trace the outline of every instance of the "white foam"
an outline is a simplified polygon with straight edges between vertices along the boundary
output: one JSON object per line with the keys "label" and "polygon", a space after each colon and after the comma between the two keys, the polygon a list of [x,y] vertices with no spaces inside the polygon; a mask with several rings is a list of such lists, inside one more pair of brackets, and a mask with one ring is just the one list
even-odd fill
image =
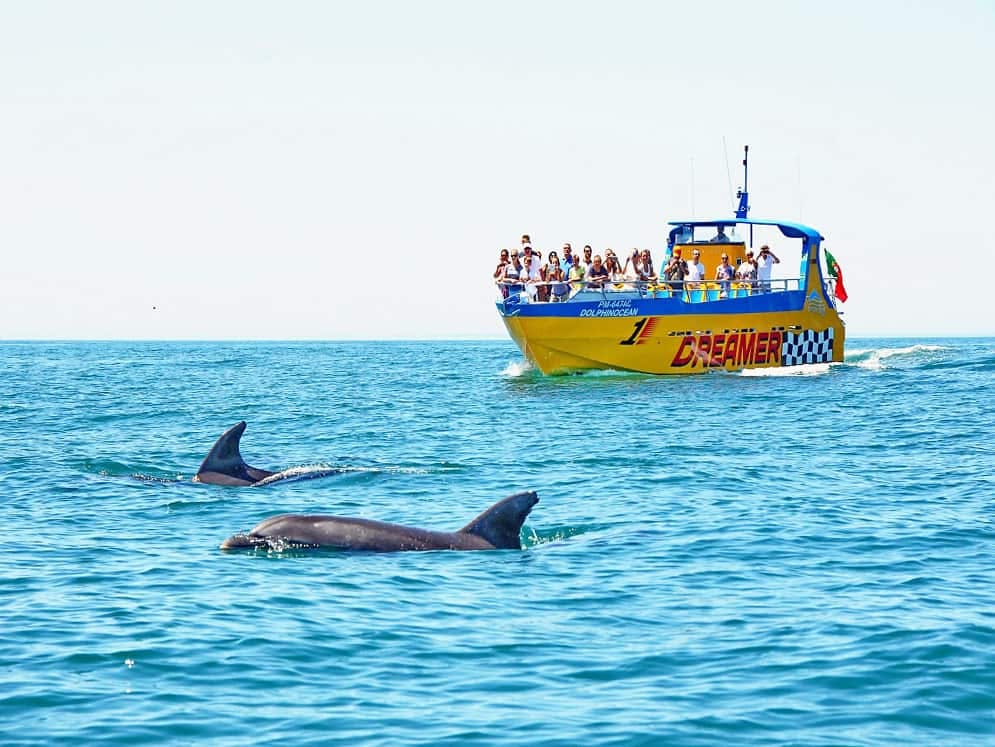
{"label": "white foam", "polygon": [[877,351],[881,358],[886,358],[898,355],[906,355],[921,352],[933,352],[945,349],[943,346],[937,345],[916,344],[911,346],[900,348],[883,348]]}
{"label": "white foam", "polygon": [[830,366],[835,364],[825,363],[817,363],[813,364],[804,364],[792,366],[785,366],[773,368],[765,368],[745,369],[739,372],[741,376],[748,377],[773,377],[796,376],[817,376],[827,374],[830,370]]}
{"label": "white foam", "polygon": [[[865,369],[878,371],[884,368],[883,361],[896,356],[905,356],[928,352],[935,352],[947,349],[943,346],[932,344],[916,344],[898,348],[879,348],[850,350],[847,355],[847,363]],[[862,360],[853,360],[864,356],[868,356]]]}
{"label": "white foam", "polygon": [[527,360],[509,362],[503,370],[502,370],[500,375],[511,378],[517,378],[527,374],[533,370],[532,364]]}

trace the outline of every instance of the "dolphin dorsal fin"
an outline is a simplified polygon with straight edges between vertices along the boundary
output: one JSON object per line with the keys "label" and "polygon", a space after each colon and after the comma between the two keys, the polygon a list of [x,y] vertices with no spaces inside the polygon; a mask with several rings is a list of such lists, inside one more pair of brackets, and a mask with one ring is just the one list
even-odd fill
{"label": "dolphin dorsal fin", "polygon": [[[246,421],[241,421],[224,432],[206,456],[197,473],[198,477],[207,473],[233,478],[232,482],[254,483],[274,473],[251,467],[245,463],[240,453],[240,440],[246,428]],[[218,482],[217,478],[203,479],[203,481]]]}
{"label": "dolphin dorsal fin", "polygon": [[474,519],[459,531],[475,535],[487,541],[497,549],[521,549],[520,533],[523,523],[539,499],[534,491],[529,491],[510,496],[495,504]]}

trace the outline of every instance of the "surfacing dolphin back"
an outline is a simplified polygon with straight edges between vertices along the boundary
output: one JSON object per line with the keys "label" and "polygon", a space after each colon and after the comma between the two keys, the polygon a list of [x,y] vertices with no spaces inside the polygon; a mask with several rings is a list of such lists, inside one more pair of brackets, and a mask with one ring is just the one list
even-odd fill
{"label": "surfacing dolphin back", "polygon": [[285,514],[266,519],[247,533],[233,535],[219,546],[224,550],[255,548],[283,549],[288,548],[321,548],[381,552],[427,550],[470,550],[521,549],[520,533],[523,523],[539,499],[534,491],[529,491],[510,496],[492,506],[456,532],[441,532],[358,518],[323,515]]}
{"label": "surfacing dolphin back", "polygon": [[246,421],[241,421],[229,429],[220,437],[206,456],[193,480],[200,483],[234,486],[250,486],[277,473],[252,467],[245,463],[240,453],[240,440],[246,428]]}

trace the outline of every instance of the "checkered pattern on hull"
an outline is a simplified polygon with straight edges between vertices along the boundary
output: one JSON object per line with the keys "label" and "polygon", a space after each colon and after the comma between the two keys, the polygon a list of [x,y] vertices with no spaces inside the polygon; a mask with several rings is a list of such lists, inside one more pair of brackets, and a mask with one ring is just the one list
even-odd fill
{"label": "checkered pattern on hull", "polygon": [[822,331],[806,330],[800,333],[785,332],[782,348],[782,362],[784,366],[832,362],[834,331],[832,327]]}

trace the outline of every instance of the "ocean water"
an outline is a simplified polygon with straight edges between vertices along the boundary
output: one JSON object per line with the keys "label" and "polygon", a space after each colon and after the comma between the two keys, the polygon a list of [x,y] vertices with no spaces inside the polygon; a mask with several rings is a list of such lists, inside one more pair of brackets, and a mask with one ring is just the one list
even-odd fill
{"label": "ocean water", "polygon": [[[1,744],[644,745],[995,745],[995,340],[849,340],[846,363],[784,372],[661,378],[615,372],[548,379],[529,369],[511,342],[227,343],[0,343],[0,734]],[[224,553],[219,542],[273,514],[295,511],[359,516],[446,530],[458,528],[494,501],[527,488],[541,496],[523,531],[524,551],[369,554],[340,552]],[[248,489],[195,484],[189,481],[216,437],[242,418],[249,421],[241,452],[256,467],[342,473]]]}

